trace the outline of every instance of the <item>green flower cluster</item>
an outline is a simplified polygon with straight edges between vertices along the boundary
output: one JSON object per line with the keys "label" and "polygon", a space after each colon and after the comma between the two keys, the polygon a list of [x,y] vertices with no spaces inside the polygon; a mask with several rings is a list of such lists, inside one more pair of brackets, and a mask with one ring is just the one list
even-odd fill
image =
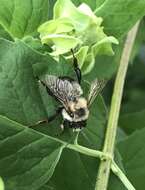
{"label": "green flower cluster", "polygon": [[113,53],[111,43],[118,44],[117,39],[112,36],[108,36],[103,32],[103,28],[101,25],[102,21],[102,17],[97,17],[92,11],[89,6],[84,3],[77,7],[69,0],[57,0],[57,1],[54,7],[53,14],[53,19],[44,23],[38,29],[39,34],[40,32],[40,37],[43,44],[48,44],[53,50],[51,54],[52,56],[57,57],[60,55],[64,55],[66,59],[73,59],[69,49],[74,49],[75,55],[78,59],[79,65],[83,72],[83,74],[90,72],[93,67],[95,63],[95,59],[96,55],[104,54],[109,55],[113,55],[114,51]]}

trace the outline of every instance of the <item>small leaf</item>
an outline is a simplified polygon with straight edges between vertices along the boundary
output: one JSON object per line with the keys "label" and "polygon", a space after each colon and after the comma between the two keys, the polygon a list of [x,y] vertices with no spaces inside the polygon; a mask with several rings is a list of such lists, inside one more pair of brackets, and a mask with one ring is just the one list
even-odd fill
{"label": "small leaf", "polygon": [[118,41],[113,37],[111,36],[107,37],[109,36],[106,37],[99,41],[94,45],[93,44],[92,50],[94,55],[104,54],[105,56],[105,54],[108,55],[114,55],[114,53],[111,46],[111,43],[118,44]]}
{"label": "small leaf", "polygon": [[73,25],[72,20],[69,18],[59,18],[57,19],[48,21],[43,24],[38,28],[38,32],[41,33],[41,37],[42,37],[48,34],[55,34],[59,33],[68,32],[72,31],[74,26]]}
{"label": "small leaf", "polygon": [[[82,68],[84,62],[87,55],[87,54],[89,47],[87,46],[83,46],[83,48],[82,46],[76,54],[75,52],[75,57],[77,58],[79,66],[79,68]],[[72,55],[71,57],[73,58]]]}
{"label": "small leaf", "polygon": [[91,9],[87,4],[83,3],[78,7],[78,10],[82,12],[83,14],[87,15],[92,18],[92,21],[96,23],[96,25],[100,26],[103,20],[100,16],[100,18],[96,17],[92,10]]}
{"label": "small leaf", "polygon": [[120,57],[122,52],[123,45],[123,41],[121,41],[119,46],[116,48],[114,48],[115,50],[114,56],[110,56],[102,55],[96,56],[95,63],[94,67],[91,72],[84,76],[85,79],[91,82],[93,80],[96,78],[106,78],[106,79],[111,77],[117,70],[119,61],[120,61]]}
{"label": "small leaf", "polygon": [[74,49],[76,46],[82,43],[82,41],[77,38],[67,35],[59,34],[49,34],[51,35],[44,36],[41,38],[42,42],[42,43],[49,44],[53,44],[51,43],[55,44],[51,47],[54,49],[54,52],[50,54],[56,56],[60,54],[63,54],[69,51],[71,50],[69,49]]}
{"label": "small leaf", "polygon": [[93,69],[95,62],[94,56],[92,52],[88,54],[87,55],[82,68],[82,72],[84,75],[88,73]]}

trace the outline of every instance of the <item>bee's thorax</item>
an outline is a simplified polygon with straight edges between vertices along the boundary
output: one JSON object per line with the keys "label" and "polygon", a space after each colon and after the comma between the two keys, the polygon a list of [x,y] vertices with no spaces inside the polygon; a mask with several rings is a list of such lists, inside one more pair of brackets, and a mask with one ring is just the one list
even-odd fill
{"label": "bee's thorax", "polygon": [[89,110],[86,108],[82,109],[84,108],[81,108],[77,110],[78,111],[73,112],[72,111],[70,115],[65,109],[62,110],[62,114],[63,118],[71,122],[77,122],[87,120],[89,115]]}
{"label": "bee's thorax", "polygon": [[86,109],[87,107],[87,100],[85,98],[81,97],[78,98],[74,101],[69,102],[69,108],[71,112],[74,112],[80,109]]}

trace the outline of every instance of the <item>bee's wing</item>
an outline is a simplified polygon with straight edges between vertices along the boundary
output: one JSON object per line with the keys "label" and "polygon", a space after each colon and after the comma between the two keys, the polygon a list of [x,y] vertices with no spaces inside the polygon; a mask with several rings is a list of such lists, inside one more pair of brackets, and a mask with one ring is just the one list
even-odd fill
{"label": "bee's wing", "polygon": [[107,82],[107,80],[103,79],[101,80],[95,79],[91,84],[89,93],[88,98],[88,107],[91,105],[97,96],[102,90],[106,84]]}
{"label": "bee's wing", "polygon": [[79,84],[76,82],[72,80],[72,81],[68,78],[66,77],[60,78],[56,76],[52,75],[45,75],[44,79],[42,81],[47,88],[47,89],[49,92],[49,94],[53,95],[57,100],[61,102],[66,109],[68,108],[68,104],[71,99],[77,97],[78,97],[82,94],[82,90]]}

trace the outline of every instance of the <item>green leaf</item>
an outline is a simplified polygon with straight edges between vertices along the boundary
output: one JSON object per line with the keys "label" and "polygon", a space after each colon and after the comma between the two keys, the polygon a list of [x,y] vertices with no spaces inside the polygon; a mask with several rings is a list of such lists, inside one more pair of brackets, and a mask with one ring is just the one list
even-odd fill
{"label": "green leaf", "polygon": [[125,132],[122,128],[118,127],[116,139],[116,142],[118,142],[125,139],[127,136],[127,134]]}
{"label": "green leaf", "polygon": [[87,55],[85,61],[81,69],[83,74],[85,75],[86,74],[90,72],[93,68],[95,64],[95,59],[93,53],[92,52],[88,54]]}
{"label": "green leaf", "polygon": [[45,91],[45,95],[48,101],[44,103],[41,98],[39,90],[39,86],[37,81],[33,74],[34,71],[35,76],[40,76],[44,74],[49,74],[59,76],[71,76],[72,74],[73,67],[67,63],[64,59],[60,58],[60,63],[58,63],[48,55],[43,55],[38,52],[33,50],[20,41],[17,41],[13,43],[2,39],[0,41],[0,80],[2,85],[0,85],[0,114],[8,117],[14,120],[24,124],[31,125],[35,124],[37,121],[47,118],[46,110],[49,110],[49,113],[51,113],[56,109],[56,105],[51,101],[50,97]]}
{"label": "green leaf", "polygon": [[61,159],[57,167],[53,176],[48,184],[54,188],[55,190],[59,189],[60,190],[79,190],[81,186],[84,190],[93,189],[94,189],[95,184],[95,180],[98,162],[97,160],[91,157],[87,157],[71,151],[69,150],[65,150],[62,155]]}
{"label": "green leaf", "polygon": [[67,53],[69,51],[67,50],[73,49],[78,45],[82,43],[82,41],[77,38],[67,35],[61,34],[51,34],[46,36],[45,36],[41,38],[42,42],[42,43],[46,44],[49,43],[47,44],[51,43],[49,44],[53,43],[55,48],[54,47],[54,52],[50,53],[52,54],[50,55],[57,56],[61,54]]}
{"label": "green leaf", "polygon": [[[71,31],[73,28],[73,24],[71,19],[66,17],[62,18],[59,18],[55,20],[51,20],[46,22],[43,24],[38,28],[38,32],[41,33],[41,37],[42,37],[48,34],[54,34],[66,32],[71,32]],[[59,24],[59,28],[58,26]]]}
{"label": "green leaf", "polygon": [[38,55],[29,48],[19,41],[14,43],[1,39],[0,42],[0,79],[1,83],[0,88],[0,114],[8,117],[16,121],[20,122],[24,124],[33,124],[39,120],[46,117],[46,113],[42,103],[41,97],[39,91],[37,82],[33,75],[33,70],[32,65],[37,62],[41,58],[37,59],[39,55]]}
{"label": "green leaf", "polygon": [[101,55],[96,57],[94,66],[91,72],[84,76],[85,79],[89,81],[91,81],[95,79],[96,77],[99,78],[104,78],[108,79],[112,77],[112,76],[117,70],[119,61],[120,61],[121,52],[122,52],[123,43],[120,43],[120,44],[117,48],[116,47],[114,52],[115,56],[111,56]]}
{"label": "green leaf", "polygon": [[35,64],[33,66],[33,71],[35,75],[36,76],[40,76],[46,74],[60,76],[70,76],[74,75],[73,70],[73,69],[72,65],[67,62],[64,58],[60,56],[58,62],[51,57],[50,55],[46,54],[47,55],[41,54],[38,52],[37,53],[35,56],[37,57],[37,61],[35,61]]}
{"label": "green leaf", "polygon": [[96,55],[103,54],[110,55],[114,55],[114,53],[111,46],[111,43],[118,44],[118,41],[116,40],[117,39],[111,36],[108,37],[106,37],[101,40],[95,44],[93,45],[92,50],[93,48],[93,53]]}
{"label": "green leaf", "polygon": [[[87,53],[89,54],[87,55],[84,63],[82,67],[82,70],[83,74],[86,74],[92,71],[95,66],[95,57],[103,54],[103,55],[105,54],[111,56],[109,55],[114,55],[114,51],[112,50],[111,43],[118,44],[118,42],[114,37],[110,36],[109,37],[105,37],[101,40],[94,44],[91,48],[92,49],[91,53]],[[105,35],[102,36],[104,36],[106,35],[103,33],[101,33]],[[78,60],[79,62],[79,59]]]}
{"label": "green leaf", "polygon": [[[58,164],[54,174],[51,179],[49,183],[44,186],[49,188],[45,189],[48,190],[74,190],[79,190],[81,186],[84,190],[93,190],[95,187],[99,162],[94,158],[86,156],[73,152],[69,150],[64,150],[63,153],[59,163]],[[116,190],[116,186],[118,190],[126,190],[121,183],[117,177],[112,175],[111,178],[111,182],[109,188],[108,186],[108,190]]]}
{"label": "green leaf", "polygon": [[95,12],[97,16],[99,16],[103,17],[104,21],[104,27],[106,32],[118,38],[125,35],[134,24],[145,15],[145,1],[141,0],[136,1],[132,0],[118,0],[116,4],[116,0],[106,0],[101,7],[97,8]]}
{"label": "green leaf", "polygon": [[145,127],[145,110],[141,110],[143,111],[138,112],[122,114],[120,117],[119,122],[119,127],[120,125],[122,129],[128,134],[130,134],[136,130],[143,129],[141,128]]}
{"label": "green leaf", "polygon": [[[83,46],[83,48],[82,46],[76,54],[75,52],[75,57],[77,58],[79,66],[79,67],[82,71],[82,67],[84,62],[87,55],[87,54],[89,47],[90,46]],[[91,64],[91,63],[90,62],[90,64]]]}
{"label": "green leaf", "polygon": [[36,34],[37,29],[40,24],[47,20],[48,15],[48,11],[49,7],[48,0],[27,0],[23,1],[15,0],[8,1],[10,0],[0,0],[0,24],[5,28],[6,28],[9,33],[14,37],[22,38],[23,37],[27,35],[32,35]]}
{"label": "green leaf", "polygon": [[[2,85],[0,85],[0,114],[8,117],[23,124],[28,125],[33,125],[37,122],[46,118],[54,113],[56,109],[56,101],[49,96],[44,87],[40,88],[40,93],[39,91],[39,86],[37,80],[33,75],[33,71],[35,74],[35,76],[40,76],[44,74],[49,74],[59,76],[69,76],[73,75],[73,67],[67,63],[63,58],[60,58],[60,63],[58,63],[48,55],[43,55],[38,52],[33,50],[20,41],[17,41],[13,43],[5,40],[0,39],[0,63],[1,67],[0,72],[0,80]],[[57,122],[52,124],[55,129],[59,129]],[[54,130],[55,135],[57,134]],[[43,96],[41,98],[40,94]]]}
{"label": "green leaf", "polygon": [[0,174],[3,178],[5,182],[6,188],[7,190],[16,189],[22,190],[33,189],[33,190],[38,189],[46,183],[52,175],[57,164],[59,160],[63,147],[63,145],[52,138],[39,133],[31,129],[25,127],[4,117],[0,116],[0,147],[1,151],[0,158]]}
{"label": "green leaf", "polygon": [[34,50],[38,51],[40,53],[46,54],[51,51],[51,48],[49,46],[45,45],[43,45],[39,39],[35,38],[34,38],[31,36],[27,36],[22,39],[24,43],[25,43],[31,48]]}
{"label": "green leaf", "polygon": [[142,128],[144,129],[135,132],[124,140],[120,142],[119,141],[118,147],[120,152],[123,159],[124,168],[125,168],[127,176],[131,181],[137,190],[142,190],[145,185],[145,161],[144,163],[145,157],[145,146],[144,142],[145,136],[145,128]]}
{"label": "green leaf", "polygon": [[[41,99],[39,91],[37,82],[33,75],[33,71],[38,76],[42,75],[45,69],[45,73],[53,74],[59,76],[67,74],[71,70],[69,65],[61,58],[59,64],[50,57],[52,56],[41,54],[33,50],[20,41],[17,41],[13,43],[5,40],[0,39],[0,51],[1,69],[0,76],[1,80],[0,101],[0,113],[9,117],[10,118],[25,124],[36,124],[34,123],[46,117],[45,105],[50,114],[52,107],[56,105],[53,103],[50,104],[50,98],[47,93],[44,95],[48,97],[48,101],[44,106]],[[5,165],[8,166],[8,169],[2,168],[4,164],[0,164],[1,170],[0,176],[1,175],[5,177],[7,186],[10,190],[18,187],[18,189],[22,188],[22,190],[27,189],[38,189],[40,185],[44,185],[49,178],[52,174],[52,170],[48,171],[50,164],[55,165],[57,157],[59,150],[50,155],[49,159],[45,162],[45,158],[42,157],[42,163],[39,168],[39,162],[40,158],[37,156],[43,154],[43,146],[48,146],[48,143],[40,139],[40,145],[38,142],[38,146],[34,147],[34,151],[31,150],[31,146],[28,145],[28,153],[24,148],[24,152],[20,153],[23,159],[19,159],[19,153],[16,154],[14,158],[13,157],[5,161]],[[7,150],[6,154],[10,154],[21,146],[26,145],[23,143],[28,143],[34,140],[35,142],[35,133],[33,138],[33,132],[29,132],[29,128],[23,131],[25,132],[20,132],[20,136],[14,133],[14,138],[12,135],[12,140],[8,138],[8,142],[1,144],[1,151]],[[2,123],[0,123],[0,135],[1,139],[3,136],[7,139],[4,135],[8,135],[8,132],[15,131],[15,127],[16,123],[8,128]],[[35,167],[38,165],[38,170],[43,169],[47,174],[45,172],[44,176],[39,170],[32,171],[38,175],[35,176],[32,172],[32,175],[27,171],[36,163],[37,163]],[[48,157],[49,153],[49,147],[46,147],[46,151],[45,153]],[[34,184],[41,175],[41,179],[38,179],[38,183]],[[1,131],[3,128],[8,131],[3,132]],[[17,164],[14,162],[18,156]],[[56,121],[53,126],[56,128]],[[33,157],[33,152],[36,156],[36,158]],[[26,174],[23,174],[24,170],[26,170]],[[46,130],[50,129],[47,125]],[[22,168],[22,177],[20,174]],[[49,64],[53,64],[50,68]],[[52,145],[52,149],[56,148]],[[52,132],[51,127],[49,132]],[[24,179],[27,177],[28,181]],[[32,163],[30,158],[32,157]],[[28,176],[24,176],[27,174],[28,172]],[[23,162],[24,157],[26,157]],[[15,144],[18,143],[18,146]],[[15,165],[11,167],[11,165]],[[33,180],[35,181],[33,184]],[[29,186],[31,183],[31,187]],[[1,154],[2,157],[2,151]]]}

